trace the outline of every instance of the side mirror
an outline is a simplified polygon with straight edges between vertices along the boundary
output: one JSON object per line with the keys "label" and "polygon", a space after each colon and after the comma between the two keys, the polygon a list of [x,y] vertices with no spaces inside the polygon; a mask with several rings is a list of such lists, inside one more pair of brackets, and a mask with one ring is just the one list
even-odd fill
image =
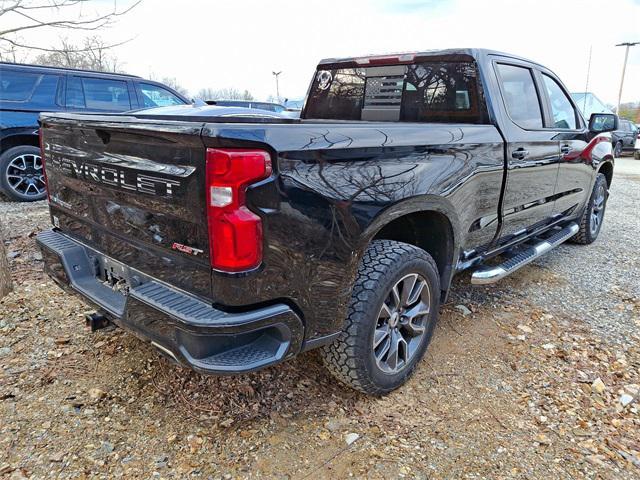
{"label": "side mirror", "polygon": [[618,116],[614,114],[602,113],[593,113],[590,118],[589,123],[589,131],[593,133],[601,133],[614,131],[618,129],[618,122],[619,124]]}

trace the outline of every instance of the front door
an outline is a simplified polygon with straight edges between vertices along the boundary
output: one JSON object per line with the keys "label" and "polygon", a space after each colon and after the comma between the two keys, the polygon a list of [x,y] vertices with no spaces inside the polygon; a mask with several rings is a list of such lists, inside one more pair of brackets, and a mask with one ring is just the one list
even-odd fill
{"label": "front door", "polygon": [[558,174],[555,191],[554,214],[563,217],[571,216],[581,212],[582,208],[589,199],[594,175],[593,171],[597,166],[593,162],[589,153],[585,152],[590,136],[587,128],[578,113],[569,96],[559,81],[549,72],[542,71],[539,75],[541,85],[548,107],[548,114],[545,123],[548,130],[554,134],[554,138],[558,141],[560,152],[560,158]]}

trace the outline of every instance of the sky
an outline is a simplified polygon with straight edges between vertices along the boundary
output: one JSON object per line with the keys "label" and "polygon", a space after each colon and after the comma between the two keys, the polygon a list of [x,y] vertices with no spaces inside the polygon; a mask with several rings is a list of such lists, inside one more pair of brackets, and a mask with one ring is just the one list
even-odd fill
{"label": "sky", "polygon": [[[280,95],[293,99],[303,98],[318,61],[322,58],[461,47],[489,48],[519,55],[541,63],[556,73],[571,91],[584,91],[586,87],[589,53],[591,47],[591,66],[588,89],[607,103],[616,104],[624,56],[624,47],[615,47],[618,43],[640,41],[640,0],[397,0],[269,0],[183,0],[179,2],[145,0],[101,36],[113,43],[131,38],[130,42],[114,51],[128,72],[146,77],[173,77],[193,94],[202,87],[247,89],[260,100],[276,93],[273,71],[280,71]],[[640,45],[630,49],[622,101],[640,101],[640,49]],[[58,34],[50,31],[30,34],[40,45],[56,45]],[[113,0],[94,0],[95,9],[112,5]],[[120,8],[131,2],[118,0]]]}

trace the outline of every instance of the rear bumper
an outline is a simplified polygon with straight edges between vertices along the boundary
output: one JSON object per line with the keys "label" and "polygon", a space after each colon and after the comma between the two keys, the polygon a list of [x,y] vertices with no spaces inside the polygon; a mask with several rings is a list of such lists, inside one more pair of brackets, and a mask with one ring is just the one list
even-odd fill
{"label": "rear bumper", "polygon": [[123,293],[114,289],[97,277],[104,262],[117,263],[95,250],[55,230],[49,230],[38,235],[36,241],[42,251],[46,273],[63,288],[79,295],[105,312],[114,323],[133,332],[143,339],[150,341],[165,354],[182,364],[204,373],[227,374],[250,372],[280,362],[297,354],[301,349],[304,331],[302,322],[298,315],[285,304],[278,304],[238,313],[230,313],[214,308],[210,304],[134,270],[126,268],[121,272],[128,281],[128,291]]}

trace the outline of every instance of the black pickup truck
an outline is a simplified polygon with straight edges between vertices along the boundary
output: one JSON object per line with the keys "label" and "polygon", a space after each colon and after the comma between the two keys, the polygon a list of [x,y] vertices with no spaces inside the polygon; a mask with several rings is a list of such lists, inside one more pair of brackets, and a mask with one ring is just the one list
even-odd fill
{"label": "black pickup truck", "polygon": [[472,283],[485,284],[497,281],[566,240],[589,245],[599,234],[613,172],[610,132],[618,126],[615,115],[594,113],[587,126],[563,84],[551,71],[536,63],[498,52],[470,49],[326,60],[319,63],[300,119],[218,114],[221,107],[178,106],[118,114],[42,114],[41,137],[53,229],[37,236],[48,274],[62,287],[79,294],[99,309],[86,320],[96,329],[109,321],[129,329],[174,360],[202,372],[221,374],[249,372],[284,360],[319,346],[326,365],[338,379],[366,393],[383,394],[405,383],[426,350],[454,274],[470,268]]}

